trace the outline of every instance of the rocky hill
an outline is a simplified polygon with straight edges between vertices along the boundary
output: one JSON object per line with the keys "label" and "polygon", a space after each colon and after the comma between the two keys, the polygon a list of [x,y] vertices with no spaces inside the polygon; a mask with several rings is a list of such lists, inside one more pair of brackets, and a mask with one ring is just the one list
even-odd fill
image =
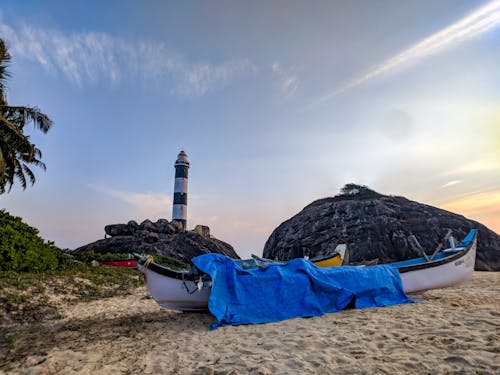
{"label": "rocky hill", "polygon": [[308,205],[299,213],[283,223],[275,229],[265,244],[263,256],[270,259],[286,260],[307,255],[311,257],[328,254],[340,243],[346,243],[349,251],[349,262],[354,263],[379,258],[380,263],[399,261],[422,256],[422,250],[430,255],[442,241],[449,228],[456,239],[460,239],[467,234],[470,229],[474,228],[479,230],[476,270],[500,271],[500,236],[480,223],[441,209],[409,200],[403,197],[387,196],[376,192],[366,187],[348,183],[337,196],[318,200]]}
{"label": "rocky hill", "polygon": [[148,254],[157,254],[166,256],[177,259],[184,262],[188,262],[196,256],[208,253],[220,253],[233,258],[239,258],[232,246],[211,236],[208,234],[195,231],[183,231],[181,226],[175,222],[169,222],[164,219],[160,219],[154,223],[149,220],[143,221],[140,225],[134,221],[131,221],[126,224],[121,224],[107,225],[105,228],[106,238],[97,241],[78,248],[73,251],[77,252],[112,253],[130,253],[134,252]]}

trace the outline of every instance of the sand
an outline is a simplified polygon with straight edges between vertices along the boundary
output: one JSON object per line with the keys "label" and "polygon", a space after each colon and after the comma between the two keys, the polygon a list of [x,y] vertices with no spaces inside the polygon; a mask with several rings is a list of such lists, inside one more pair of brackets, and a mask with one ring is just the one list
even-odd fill
{"label": "sand", "polygon": [[352,309],[313,318],[289,320],[277,323],[219,328],[211,332],[208,328],[215,319],[208,313],[181,313],[160,308],[149,296],[144,286],[138,289],[131,295],[65,306],[62,319],[9,328],[16,335],[17,357],[3,363],[0,373],[27,374],[290,374],[500,374],[500,273],[476,272],[472,281],[459,287],[426,292],[418,296],[420,303],[358,310]]}

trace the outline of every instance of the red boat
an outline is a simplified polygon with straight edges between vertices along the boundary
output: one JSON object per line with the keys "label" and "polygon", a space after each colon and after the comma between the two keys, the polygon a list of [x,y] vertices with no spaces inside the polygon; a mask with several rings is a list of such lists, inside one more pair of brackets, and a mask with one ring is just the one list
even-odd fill
{"label": "red boat", "polygon": [[137,268],[137,261],[133,259],[127,259],[125,260],[117,260],[107,261],[101,262],[102,265],[109,266],[122,267],[133,268]]}

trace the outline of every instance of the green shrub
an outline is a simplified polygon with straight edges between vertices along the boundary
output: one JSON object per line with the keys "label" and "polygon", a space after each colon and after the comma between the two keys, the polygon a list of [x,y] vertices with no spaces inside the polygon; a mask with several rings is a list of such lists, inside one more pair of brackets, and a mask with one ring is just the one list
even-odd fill
{"label": "green shrub", "polygon": [[77,252],[71,253],[75,260],[86,263],[89,263],[94,260],[100,262],[110,261],[117,260],[123,260],[130,259],[130,255],[127,253],[96,253],[92,250],[90,251],[81,252],[75,253]]}
{"label": "green shrub", "polygon": [[53,270],[57,269],[64,257],[64,252],[58,248],[51,242],[47,242],[38,236],[38,230],[22,222],[21,217],[14,217],[4,210],[0,210],[0,270],[7,271],[36,271]]}

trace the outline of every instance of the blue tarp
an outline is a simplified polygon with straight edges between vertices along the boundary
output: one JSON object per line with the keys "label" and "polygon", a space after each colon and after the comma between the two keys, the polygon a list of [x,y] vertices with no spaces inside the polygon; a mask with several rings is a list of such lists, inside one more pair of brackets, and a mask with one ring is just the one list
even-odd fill
{"label": "blue tarp", "polygon": [[218,321],[211,326],[211,330],[220,326],[273,322],[296,317],[309,317],[342,310],[354,300],[354,306],[358,308],[385,306],[413,302],[404,294],[398,270],[389,266],[355,267],[348,266],[325,268],[320,268],[303,259],[294,259],[285,264],[272,264],[264,268],[244,269],[230,258],[217,254],[206,254],[192,259],[195,266],[212,278],[212,289],[209,301],[209,309]]}

